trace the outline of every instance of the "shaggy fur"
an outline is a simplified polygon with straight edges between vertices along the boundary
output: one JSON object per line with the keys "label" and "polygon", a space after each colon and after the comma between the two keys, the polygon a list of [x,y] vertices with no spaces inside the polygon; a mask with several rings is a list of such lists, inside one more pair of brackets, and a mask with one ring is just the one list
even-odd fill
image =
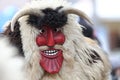
{"label": "shaggy fur", "polygon": [[[19,38],[20,42],[17,43],[21,45],[15,45],[15,46],[18,50],[18,54],[20,51],[24,53],[25,58],[24,63],[24,68],[22,71],[26,74],[21,76],[25,76],[25,78],[21,80],[108,80],[110,69],[109,61],[108,61],[107,57],[104,53],[102,49],[92,40],[83,36],[82,31],[81,25],[77,22],[76,15],[71,14],[67,15],[67,16],[67,21],[61,28],[62,31],[65,35],[66,39],[64,44],[62,45],[55,45],[55,48],[63,50],[63,54],[64,60],[60,72],[56,74],[50,74],[44,71],[40,65],[39,66],[39,61],[41,57],[39,54],[39,50],[45,50],[49,48],[46,46],[42,46],[38,47],[35,40],[37,35],[39,34],[39,29],[30,24],[28,24],[28,20],[30,19],[30,16],[28,15],[22,17],[18,20],[19,24],[20,25],[15,26],[15,28],[14,32],[11,32],[10,30],[8,34],[14,33],[14,36],[16,34],[20,34],[19,36],[15,36]],[[67,8],[71,6],[65,1],[61,0],[55,0],[52,2],[48,0],[41,0],[39,1],[35,1],[25,7],[31,8],[32,7],[33,9],[37,7],[37,9],[42,10],[47,9],[45,8],[50,8],[54,10],[61,6]],[[10,40],[11,42],[11,37],[14,37],[12,36],[6,36],[9,37],[8,40],[9,41]],[[15,40],[10,44],[15,44],[16,42],[16,40]],[[9,30],[10,25],[5,32]],[[6,32],[5,35],[7,35]],[[16,32],[17,30],[17,33],[15,33]],[[13,38],[16,39],[18,38]]]}

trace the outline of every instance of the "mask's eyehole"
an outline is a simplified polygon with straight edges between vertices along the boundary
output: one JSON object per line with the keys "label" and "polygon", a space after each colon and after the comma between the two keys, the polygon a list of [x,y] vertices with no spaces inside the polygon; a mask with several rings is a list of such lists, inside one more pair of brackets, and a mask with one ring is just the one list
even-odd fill
{"label": "mask's eyehole", "polygon": [[54,31],[57,32],[61,31],[61,28],[55,28]]}
{"label": "mask's eyehole", "polygon": [[40,29],[39,31],[40,33],[44,33],[46,31],[44,29]]}

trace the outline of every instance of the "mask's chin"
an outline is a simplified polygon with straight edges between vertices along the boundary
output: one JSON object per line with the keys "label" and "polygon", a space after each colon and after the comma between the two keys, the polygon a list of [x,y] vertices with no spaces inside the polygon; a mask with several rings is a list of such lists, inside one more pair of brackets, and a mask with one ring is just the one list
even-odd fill
{"label": "mask's chin", "polygon": [[58,49],[50,49],[41,51],[40,52],[41,57],[40,62],[40,66],[47,72],[51,74],[58,73],[60,70],[62,66],[63,61],[63,57],[62,50]]}

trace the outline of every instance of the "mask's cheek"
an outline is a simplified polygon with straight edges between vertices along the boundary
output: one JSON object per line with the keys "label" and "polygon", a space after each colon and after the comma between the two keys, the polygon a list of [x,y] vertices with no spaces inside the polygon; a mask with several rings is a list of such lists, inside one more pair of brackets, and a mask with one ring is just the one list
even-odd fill
{"label": "mask's cheek", "polygon": [[36,43],[38,46],[42,46],[46,44],[46,40],[43,36],[39,35],[36,37]]}
{"label": "mask's cheek", "polygon": [[[57,33],[57,34],[53,36],[52,43],[53,42],[56,44],[61,44],[59,45],[64,44],[65,40],[65,37],[63,33]],[[48,38],[43,37],[45,36],[39,35],[38,35],[36,38],[36,43],[39,47],[40,46],[48,45],[48,42],[52,42],[51,41],[47,40]]]}
{"label": "mask's cheek", "polygon": [[61,32],[57,33],[54,37],[55,43],[58,44],[64,44],[65,40],[65,35],[62,33]]}

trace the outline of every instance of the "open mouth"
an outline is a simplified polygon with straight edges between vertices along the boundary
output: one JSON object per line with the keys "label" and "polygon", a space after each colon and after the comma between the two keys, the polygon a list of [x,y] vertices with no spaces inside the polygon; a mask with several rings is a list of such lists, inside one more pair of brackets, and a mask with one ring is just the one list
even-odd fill
{"label": "open mouth", "polygon": [[50,58],[54,58],[61,55],[62,54],[62,50],[56,49],[52,49],[48,50],[45,50],[41,51],[41,55],[43,55],[45,57]]}
{"label": "open mouth", "polygon": [[57,73],[59,72],[62,66],[63,61],[63,57],[62,50],[58,49],[50,49],[41,51],[40,52],[41,55],[40,64],[45,71],[47,71],[47,72],[52,74]]}
{"label": "open mouth", "polygon": [[58,50],[46,50],[43,52],[47,55],[56,55],[58,52]]}

